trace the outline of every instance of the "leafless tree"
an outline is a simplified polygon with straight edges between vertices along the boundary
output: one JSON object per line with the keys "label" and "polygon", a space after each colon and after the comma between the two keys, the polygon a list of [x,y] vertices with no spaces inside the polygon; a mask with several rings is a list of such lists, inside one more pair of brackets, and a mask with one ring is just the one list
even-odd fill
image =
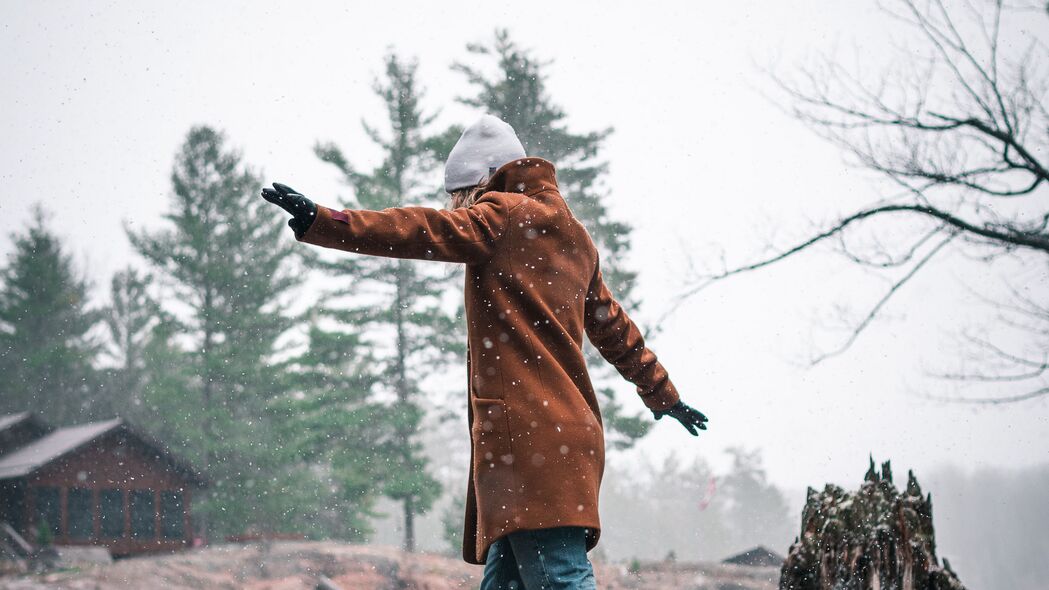
{"label": "leafless tree", "polygon": [[[942,0],[897,0],[880,8],[914,34],[920,47],[899,48],[901,58],[909,67],[888,69],[873,82],[826,55],[788,79],[770,71],[776,89],[787,97],[788,112],[821,136],[841,147],[855,165],[887,178],[888,192],[880,199],[813,230],[809,237],[751,263],[693,275],[671,309],[712,284],[739,274],[762,269],[826,243],[853,264],[890,276],[890,286],[860,320],[849,326],[849,334],[839,346],[815,356],[813,364],[846,351],[880,315],[888,302],[916,275],[951,249],[991,265],[1003,257],[1018,260],[1027,268],[1049,269],[1049,112],[1046,105],[1049,88],[1049,50],[1045,42],[1048,6],[1007,4],[1001,1],[959,0],[949,6]],[[1030,294],[1032,283],[1012,278],[1010,299],[993,301],[1000,323],[1029,335],[1024,345],[995,343],[995,337],[964,331],[966,357],[958,370],[937,375],[958,383],[986,385],[999,395],[960,396],[955,393],[944,399],[984,403],[1012,402],[1049,395],[1049,303]],[[889,230],[906,238],[885,243],[870,238],[870,231]],[[1019,394],[1001,395],[1005,386],[1020,387]]]}

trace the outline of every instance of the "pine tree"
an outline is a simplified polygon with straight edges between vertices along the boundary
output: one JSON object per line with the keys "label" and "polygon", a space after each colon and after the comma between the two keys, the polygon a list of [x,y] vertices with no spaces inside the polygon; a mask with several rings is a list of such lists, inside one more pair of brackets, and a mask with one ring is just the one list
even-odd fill
{"label": "pine tree", "polygon": [[[626,309],[636,310],[639,306],[632,294],[637,273],[626,269],[618,263],[630,249],[631,225],[610,217],[606,205],[608,194],[602,183],[609,166],[600,156],[604,141],[612,133],[612,127],[578,135],[567,130],[565,111],[554,103],[547,90],[544,69],[551,63],[538,60],[511,40],[506,30],[497,30],[493,44],[469,44],[466,50],[484,60],[495,60],[494,73],[487,75],[477,67],[458,61],[452,68],[464,74],[476,93],[472,96],[460,98],[460,102],[492,113],[510,124],[515,129],[528,155],[545,158],[555,164],[560,189],[574,214],[587,228],[600,251],[602,273],[612,292]],[[628,448],[648,432],[651,422],[647,414],[631,416],[625,415],[620,404],[614,399],[614,387],[597,387],[603,397],[602,416],[612,448]],[[585,352],[592,375],[610,377],[614,383],[619,377],[593,346],[586,342]]]}
{"label": "pine tree", "polygon": [[462,550],[463,524],[463,518],[466,508],[466,498],[461,494],[456,493],[451,495],[450,501],[441,514],[441,525],[442,537],[446,544],[446,553],[451,556],[458,556]]}
{"label": "pine tree", "polygon": [[256,194],[262,183],[256,173],[245,166],[239,153],[227,148],[224,135],[210,127],[192,127],[177,157],[171,176],[173,195],[170,212],[164,216],[172,227],[154,232],[128,232],[130,240],[165,284],[165,303],[179,320],[179,331],[193,343],[185,357],[188,362],[187,390],[177,393],[182,399],[166,401],[183,440],[197,443],[198,461],[214,482],[198,511],[205,534],[242,533],[246,528],[283,529],[293,509],[284,490],[290,485],[285,454],[267,416],[266,405],[283,394],[279,370],[271,360],[276,341],[289,323],[280,315],[279,300],[295,283],[288,266],[291,244],[284,221]]}
{"label": "pine tree", "polygon": [[31,221],[22,234],[13,235],[14,249],[0,273],[0,375],[0,413],[30,410],[38,413],[47,421],[61,425],[86,421],[93,416],[92,397],[95,379],[92,365],[99,351],[97,339],[89,333],[99,319],[99,311],[88,306],[89,283],[75,270],[71,256],[65,252],[59,238],[50,228],[43,208],[38,204],[33,209]]}
{"label": "pine tree", "polygon": [[183,325],[162,309],[157,320],[149,330],[141,351],[143,380],[139,387],[140,394],[134,396],[126,411],[129,417],[137,425],[158,439],[163,441],[179,455],[194,459],[196,467],[203,467],[202,453],[204,446],[200,425],[202,418],[200,399],[195,393],[201,389],[192,369],[197,361],[195,357],[196,351],[186,351],[177,342],[183,334]]}
{"label": "pine tree", "polygon": [[162,320],[162,309],[147,291],[151,278],[132,267],[128,267],[112,276],[110,287],[110,304],[103,311],[103,322],[106,327],[107,344],[105,353],[113,365],[102,371],[101,385],[95,399],[100,413],[104,415],[118,415],[144,427],[143,420],[151,415],[144,406],[143,389],[148,379],[146,349],[149,340],[157,323]]}
{"label": "pine tree", "polygon": [[[414,518],[428,511],[441,492],[441,485],[426,469],[428,463],[418,439],[421,420],[436,396],[421,389],[421,380],[464,354],[461,319],[442,309],[442,299],[452,279],[463,276],[461,271],[430,262],[380,257],[343,256],[326,267],[331,273],[351,277],[352,284],[332,295],[345,297],[361,293],[367,285],[380,291],[381,302],[356,303],[348,312],[355,327],[377,336],[370,345],[392,344],[376,354],[383,383],[395,399],[383,416],[393,431],[385,454],[388,460],[383,492],[387,497],[403,503],[406,551],[415,551]],[[354,198],[345,205],[349,208],[379,209],[410,204],[424,204],[427,196],[435,194],[433,187],[426,185],[427,176],[439,164],[433,152],[441,139],[425,134],[434,116],[423,116],[420,105],[421,92],[416,81],[417,62],[404,62],[391,54],[385,58],[385,79],[375,82],[375,90],[385,103],[390,131],[388,138],[371,125],[364,123],[366,134],[383,150],[383,162],[369,173],[359,172],[333,143],[317,144],[315,151],[320,158],[335,165],[354,190]],[[426,406],[420,405],[419,398],[426,400]]]}
{"label": "pine tree", "polygon": [[381,379],[374,369],[376,363],[369,348],[362,340],[358,332],[322,329],[318,320],[342,320],[342,325],[352,325],[352,318],[344,318],[344,311],[318,306],[313,308],[306,351],[287,361],[290,389],[295,393],[279,400],[269,408],[276,424],[280,425],[280,437],[298,462],[320,468],[323,472],[318,479],[323,485],[306,491],[317,493],[316,497],[302,497],[301,528],[322,536],[357,542],[367,541],[373,532],[369,521],[378,514],[372,509],[381,489],[389,446],[389,429],[384,426],[385,405],[370,400],[372,390]]}
{"label": "pine tree", "polygon": [[780,490],[768,481],[759,450],[748,451],[739,447],[731,447],[725,451],[732,457],[732,470],[724,477],[720,490],[724,497],[725,518],[730,528],[727,538],[738,548],[762,544],[769,547],[782,547],[790,540],[793,534],[786,500]]}
{"label": "pine tree", "polygon": [[688,459],[673,450],[659,460],[644,455],[639,463],[621,467],[611,465],[606,476],[608,484],[602,486],[602,520],[607,528],[602,540],[613,553],[636,555],[645,559],[663,559],[672,551],[678,559],[689,561],[707,561],[720,558],[740,548],[726,541],[730,532],[722,510],[721,491],[714,483],[714,474],[710,466],[699,456]]}

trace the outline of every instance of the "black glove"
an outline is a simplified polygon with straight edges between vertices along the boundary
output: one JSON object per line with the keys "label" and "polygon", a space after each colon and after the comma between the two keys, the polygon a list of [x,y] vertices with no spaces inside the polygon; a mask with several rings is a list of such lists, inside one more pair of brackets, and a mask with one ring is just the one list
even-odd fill
{"label": "black glove", "polygon": [[273,183],[274,189],[263,188],[261,194],[264,199],[281,207],[294,216],[288,223],[293,230],[297,238],[302,238],[315,219],[317,211],[317,207],[312,201],[288,186],[280,183]]}
{"label": "black glove", "polygon": [[693,436],[698,436],[697,428],[701,430],[706,430],[707,417],[702,413],[679,400],[676,404],[664,410],[652,410],[655,419],[659,420],[665,415],[670,415],[679,421]]}

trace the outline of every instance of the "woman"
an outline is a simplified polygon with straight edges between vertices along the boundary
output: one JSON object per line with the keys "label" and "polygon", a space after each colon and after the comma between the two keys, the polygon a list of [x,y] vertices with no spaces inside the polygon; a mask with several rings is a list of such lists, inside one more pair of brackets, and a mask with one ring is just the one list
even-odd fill
{"label": "woman", "polygon": [[598,499],[604,463],[604,437],[598,402],[588,375],[582,349],[584,332],[603,356],[629,381],[656,418],[673,415],[694,435],[705,428],[706,416],[682,403],[665,370],[604,283],[597,248],[560,193],[553,164],[541,158],[527,157],[511,126],[488,114],[463,132],[445,164],[445,186],[452,208],[394,207],[381,210],[337,210],[318,205],[279,182],[261,192],[263,197],[293,213],[289,224],[300,242],[369,255],[465,263],[465,306],[468,329],[468,423],[472,446],[462,550],[465,562],[485,566],[481,589],[565,589],[594,588],[593,570],[586,553],[597,544],[600,534]]}

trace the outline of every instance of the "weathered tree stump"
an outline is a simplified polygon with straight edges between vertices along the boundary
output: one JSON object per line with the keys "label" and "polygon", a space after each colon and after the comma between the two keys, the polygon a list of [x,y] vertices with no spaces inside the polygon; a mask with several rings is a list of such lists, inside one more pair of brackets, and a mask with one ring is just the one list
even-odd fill
{"label": "weathered tree stump", "polygon": [[801,536],[795,540],[781,569],[780,590],[965,590],[945,558],[941,567],[936,556],[931,495],[924,496],[913,473],[909,471],[906,489],[901,494],[893,484],[890,462],[883,463],[879,474],[872,459],[864,482],[856,492],[849,492],[829,483],[821,493],[809,487],[802,517]]}

